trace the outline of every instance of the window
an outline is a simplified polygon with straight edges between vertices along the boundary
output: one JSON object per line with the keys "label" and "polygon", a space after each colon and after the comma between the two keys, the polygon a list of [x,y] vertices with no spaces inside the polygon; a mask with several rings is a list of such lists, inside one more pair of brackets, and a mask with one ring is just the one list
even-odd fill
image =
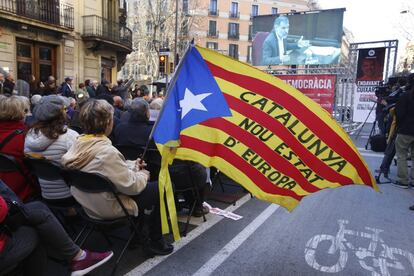
{"label": "window", "polygon": [[217,35],[216,25],[216,21],[214,21],[210,20],[209,23],[209,25],[208,36],[212,37],[216,37]]}
{"label": "window", "polygon": [[258,5],[252,5],[251,17],[252,16],[257,16],[258,15],[258,11],[259,9]]}
{"label": "window", "polygon": [[206,45],[207,48],[210,49],[214,50],[218,50],[218,43],[216,42],[207,42]]}
{"label": "window", "polygon": [[247,62],[250,63],[252,62],[252,46],[248,46],[247,49]]}
{"label": "window", "polygon": [[188,14],[188,0],[183,0],[183,12],[184,14]]}
{"label": "window", "polygon": [[238,7],[238,3],[236,2],[232,2],[231,4],[230,17],[233,18],[238,18],[239,16]]}
{"label": "window", "polygon": [[209,15],[218,15],[217,4],[217,0],[210,0],[209,9]]}
{"label": "window", "polygon": [[230,38],[238,39],[239,37],[239,24],[235,23],[229,23],[228,36]]}
{"label": "window", "polygon": [[249,25],[248,34],[248,40],[251,41],[252,41],[252,35],[253,25]]}
{"label": "window", "polygon": [[278,12],[278,8],[274,7],[272,7],[271,12],[272,15],[276,15]]}
{"label": "window", "polygon": [[28,82],[31,80],[31,76],[34,75],[36,79],[43,82],[47,81],[49,76],[52,75],[56,77],[56,50],[55,46],[51,45],[38,43],[29,41],[17,41],[16,49],[17,71],[17,78],[22,79]]}
{"label": "window", "polygon": [[238,59],[238,45],[236,44],[229,44],[229,56],[234,58],[237,59]]}

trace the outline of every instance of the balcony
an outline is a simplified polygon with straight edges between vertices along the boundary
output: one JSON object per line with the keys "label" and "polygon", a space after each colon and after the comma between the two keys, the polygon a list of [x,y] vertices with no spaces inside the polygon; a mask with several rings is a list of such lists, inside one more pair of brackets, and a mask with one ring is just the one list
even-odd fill
{"label": "balcony", "polygon": [[41,1],[31,0],[0,0],[0,18],[4,18],[8,21],[12,21],[21,24],[32,25],[38,27],[62,32],[69,33],[74,29],[74,7],[65,3],[61,3],[57,0],[45,0]]}
{"label": "balcony", "polygon": [[219,10],[215,9],[209,9],[208,11],[208,15],[211,16],[219,16]]}
{"label": "balcony", "polygon": [[90,15],[86,16],[83,16],[83,29],[82,38],[86,41],[91,42],[87,46],[88,48],[92,48],[92,50],[97,50],[104,47],[108,46],[120,52],[126,52],[128,53],[132,51],[132,31],[128,28],[117,23],[102,17],[94,15]]}
{"label": "balcony", "polygon": [[229,11],[229,18],[240,18],[240,12],[236,11]]}
{"label": "balcony", "polygon": [[228,39],[238,40],[239,38],[239,32],[228,32]]}
{"label": "balcony", "polygon": [[207,31],[207,37],[212,38],[218,38],[219,36],[219,31],[214,30],[211,30]]}

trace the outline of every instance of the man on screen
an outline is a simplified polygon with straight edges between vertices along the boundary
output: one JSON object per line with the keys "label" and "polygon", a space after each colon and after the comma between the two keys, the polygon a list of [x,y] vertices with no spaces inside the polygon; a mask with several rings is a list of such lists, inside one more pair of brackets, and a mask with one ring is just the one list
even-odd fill
{"label": "man on screen", "polygon": [[309,47],[309,41],[305,41],[302,36],[296,43],[288,43],[287,38],[289,30],[289,19],[285,16],[280,16],[275,19],[273,28],[266,38],[263,43],[262,54],[262,65],[290,64],[290,57],[287,53],[287,51],[307,47]]}

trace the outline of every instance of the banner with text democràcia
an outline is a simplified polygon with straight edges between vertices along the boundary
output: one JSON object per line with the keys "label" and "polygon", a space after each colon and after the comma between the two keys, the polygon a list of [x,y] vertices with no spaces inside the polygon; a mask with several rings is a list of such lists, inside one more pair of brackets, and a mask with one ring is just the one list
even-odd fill
{"label": "banner with text democr\u00e0cia", "polygon": [[326,74],[322,75],[276,75],[276,77],[281,79],[290,85],[294,87],[300,91],[308,97],[317,103],[331,114],[333,114],[334,95],[335,91],[336,79],[336,75],[331,75]]}
{"label": "banner with text democr\u00e0cia", "polygon": [[168,233],[168,228],[163,197],[165,189],[175,239],[179,238],[176,222],[174,202],[167,166],[175,158],[195,161],[206,167],[215,167],[244,187],[259,199],[278,204],[290,210],[294,209],[304,197],[325,188],[334,188],[352,184],[366,185],[378,189],[368,167],[347,134],[326,110],[294,88],[280,80],[249,65],[207,49],[191,45],[178,68],[167,95],[162,112],[155,127],[154,137],[163,159],[159,176],[163,233]]}

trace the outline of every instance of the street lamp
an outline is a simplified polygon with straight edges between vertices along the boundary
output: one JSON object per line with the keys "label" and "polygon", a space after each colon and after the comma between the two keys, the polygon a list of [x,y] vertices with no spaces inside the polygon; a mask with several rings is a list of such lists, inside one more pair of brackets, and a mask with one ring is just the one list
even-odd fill
{"label": "street lamp", "polygon": [[175,3],[176,7],[175,8],[175,30],[174,47],[174,68],[176,68],[177,62],[177,48],[178,30],[178,0],[176,0]]}

